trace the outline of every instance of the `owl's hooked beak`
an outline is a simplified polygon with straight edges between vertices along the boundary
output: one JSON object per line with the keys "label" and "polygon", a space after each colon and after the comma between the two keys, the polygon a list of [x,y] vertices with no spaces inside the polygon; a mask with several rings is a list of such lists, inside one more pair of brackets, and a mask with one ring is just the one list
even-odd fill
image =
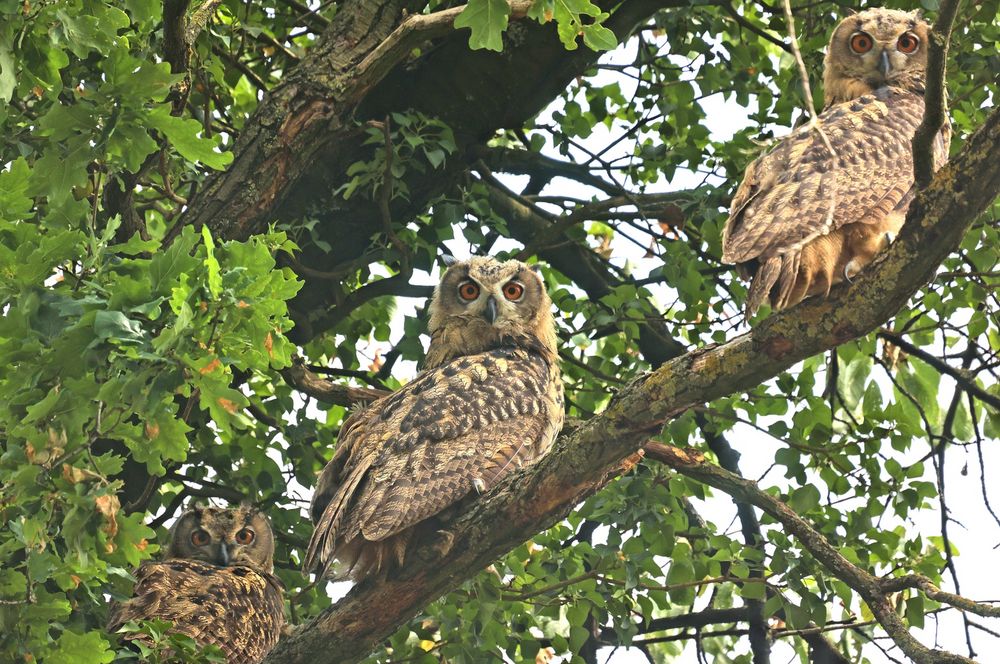
{"label": "owl's hooked beak", "polygon": [[217,552],[216,560],[215,562],[220,566],[228,566],[229,558],[229,554],[227,546],[224,542],[219,544],[219,548]]}
{"label": "owl's hooked beak", "polygon": [[888,51],[884,48],[880,53],[878,69],[884,77],[888,77],[889,73],[891,70],[891,63],[889,57]]}
{"label": "owl's hooked beak", "polygon": [[491,295],[488,297],[483,315],[486,320],[492,325],[495,321],[498,315],[498,305],[495,297]]}

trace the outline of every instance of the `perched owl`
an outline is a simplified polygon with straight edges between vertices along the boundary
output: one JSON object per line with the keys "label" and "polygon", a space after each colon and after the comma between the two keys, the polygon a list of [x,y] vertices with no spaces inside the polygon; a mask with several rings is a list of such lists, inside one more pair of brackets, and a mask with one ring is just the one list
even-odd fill
{"label": "perched owl", "polygon": [[349,418],[343,425],[336,452],[321,475],[312,503],[312,517],[316,525],[304,563],[306,570],[337,579],[350,577],[356,580],[403,564],[407,544],[416,526],[471,493],[486,491],[510,470],[534,462],[549,449],[563,422],[563,396],[551,303],[541,279],[530,266],[515,260],[503,262],[476,256],[462,263],[451,260],[429,304],[429,331],[431,339],[423,371],[409,384]]}
{"label": "perched owl", "polygon": [[[850,279],[896,236],[915,192],[911,140],[924,114],[924,79],[929,28],[917,13],[872,8],[845,19],[834,30],[825,60],[825,108],[817,119],[835,154],[830,153],[820,132],[805,124],[749,165],[732,202],[730,215],[723,232],[723,262],[737,264],[744,275],[752,278],[745,310],[748,319],[766,299],[774,309],[786,308],[811,295],[827,294],[834,284]],[[946,124],[934,141],[934,169],[945,163],[951,130]]]}
{"label": "perched owl", "polygon": [[172,621],[175,631],[189,636],[202,646],[215,645],[221,648],[230,664],[251,664],[261,661],[278,641],[283,625],[283,585],[273,573],[274,539],[267,517],[252,507],[244,505],[234,509],[196,507],[183,513],[171,530],[171,537],[164,560],[145,563],[138,569],[132,599],[112,607],[107,630],[117,632],[127,621],[156,619]]}

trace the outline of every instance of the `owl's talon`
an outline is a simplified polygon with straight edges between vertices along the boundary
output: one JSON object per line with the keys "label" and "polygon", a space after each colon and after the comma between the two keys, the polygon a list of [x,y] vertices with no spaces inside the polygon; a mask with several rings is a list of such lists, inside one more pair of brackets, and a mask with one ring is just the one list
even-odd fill
{"label": "owl's talon", "polygon": [[853,259],[845,265],[843,273],[844,279],[849,283],[853,283],[853,278],[860,272],[860,268],[857,263],[856,259]]}
{"label": "owl's talon", "polygon": [[896,237],[896,233],[892,232],[888,232],[883,236],[884,244],[884,248],[888,248],[895,241]]}
{"label": "owl's talon", "polygon": [[486,492],[487,488],[485,482],[482,478],[476,477],[472,480],[473,486],[477,493],[481,495]]}

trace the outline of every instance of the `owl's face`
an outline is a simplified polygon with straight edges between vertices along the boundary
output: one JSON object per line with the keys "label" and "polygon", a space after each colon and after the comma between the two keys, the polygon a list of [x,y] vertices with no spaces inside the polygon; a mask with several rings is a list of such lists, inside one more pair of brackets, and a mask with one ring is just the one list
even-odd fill
{"label": "owl's face", "polygon": [[528,337],[540,340],[545,347],[554,347],[554,335],[550,301],[541,278],[531,266],[516,260],[502,262],[488,257],[473,257],[468,260],[456,262],[447,269],[436,289],[430,305],[429,330],[432,336],[432,352],[435,343],[468,346],[448,355],[478,352],[503,343],[505,339]]}
{"label": "owl's face", "polygon": [[929,28],[918,12],[908,12],[884,9],[870,9],[849,17],[840,23],[832,35],[825,61],[826,87],[845,90],[835,94],[837,101],[845,101],[885,85],[895,85],[909,88],[914,81],[921,81],[925,70]]}
{"label": "owl's face", "polygon": [[254,508],[245,504],[233,509],[210,507],[195,507],[183,513],[171,530],[171,540],[165,558],[176,558],[193,559],[220,566],[247,565],[270,573],[273,568],[274,538],[269,522],[265,516]]}

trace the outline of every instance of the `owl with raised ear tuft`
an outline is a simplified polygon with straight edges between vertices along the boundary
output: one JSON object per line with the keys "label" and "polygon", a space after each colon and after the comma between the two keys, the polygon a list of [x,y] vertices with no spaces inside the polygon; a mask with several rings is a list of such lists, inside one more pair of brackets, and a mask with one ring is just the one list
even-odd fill
{"label": "owl with raised ear tuft", "polygon": [[[767,300],[773,309],[787,308],[812,295],[827,295],[833,285],[852,278],[892,241],[901,227],[915,192],[911,140],[924,115],[924,87],[929,28],[918,12],[870,8],[842,20],[833,31],[824,63],[825,108],[817,118],[818,129],[806,123],[748,166],[734,197],[723,233],[723,262],[737,265],[742,275],[751,281],[746,304],[747,319]],[[951,129],[947,122],[935,139],[932,150],[935,171],[947,160]]]}
{"label": "owl with raised ear tuft", "polygon": [[[221,648],[229,664],[254,664],[263,660],[279,639],[284,622],[283,584],[273,573],[274,539],[270,524],[265,515],[247,504],[236,508],[194,507],[184,512],[173,525],[163,560],[144,563],[135,573],[136,581],[131,599],[112,606],[107,629],[113,633],[129,621],[158,619],[173,622],[173,631],[189,636],[201,646],[215,645]],[[143,635],[127,635],[125,639],[143,639]]]}
{"label": "owl with raised ear tuft", "polygon": [[346,420],[334,456],[322,473],[312,501],[312,517],[316,525],[304,563],[305,569],[327,577],[361,579],[370,574],[386,574],[404,564],[407,546],[415,532],[443,510],[467,496],[482,494],[514,469],[534,462],[548,450],[562,425],[564,407],[552,306],[540,276],[527,263],[475,257],[464,261],[450,260],[428,306],[430,342],[422,372],[411,382]]}

